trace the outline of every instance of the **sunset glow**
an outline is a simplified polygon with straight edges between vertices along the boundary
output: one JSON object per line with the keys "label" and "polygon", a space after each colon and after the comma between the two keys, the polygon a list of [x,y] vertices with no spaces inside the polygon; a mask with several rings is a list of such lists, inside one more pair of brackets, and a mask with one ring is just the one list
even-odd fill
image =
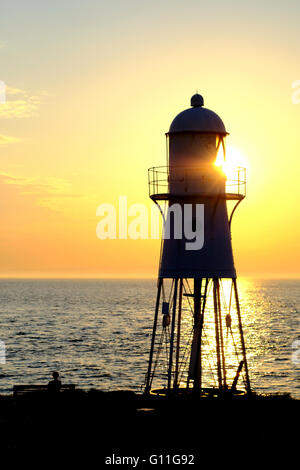
{"label": "sunset glow", "polygon": [[[169,2],[140,3],[116,1],[113,5],[89,1],[69,11],[68,2],[48,4],[31,1],[16,9],[8,2],[4,3],[0,47],[2,81],[6,83],[6,104],[0,104],[1,206],[1,277],[155,277],[160,246],[159,240],[99,240],[96,236],[96,208],[103,203],[117,204],[119,196],[126,195],[130,203],[153,204],[148,198],[147,168],[166,164],[165,135],[174,117],[189,106],[190,97],[197,89],[204,97],[204,106],[215,111],[223,120],[229,133],[226,139],[227,153],[225,171],[229,178],[232,164],[247,167],[247,196],[236,213],[232,226],[232,236],[238,273],[247,276],[295,277],[299,276],[300,254],[296,248],[300,234],[298,212],[300,159],[299,127],[300,107],[292,97],[292,84],[299,78],[295,60],[299,40],[297,17],[300,7],[297,3],[287,23],[277,8],[269,9],[267,16],[264,4],[247,5],[235,4],[235,15],[220,1],[205,5],[193,1],[172,3],[172,17]],[[202,27],[198,28],[198,16],[204,19]],[[220,56],[220,39],[224,53]],[[278,36],[278,23],[283,34]]]}

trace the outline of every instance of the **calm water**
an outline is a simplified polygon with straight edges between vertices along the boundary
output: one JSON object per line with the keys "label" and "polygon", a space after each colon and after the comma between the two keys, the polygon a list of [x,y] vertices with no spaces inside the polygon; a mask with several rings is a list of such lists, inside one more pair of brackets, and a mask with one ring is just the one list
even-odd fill
{"label": "calm water", "polygon": [[[6,365],[0,365],[0,392],[9,393],[14,384],[29,383],[47,383],[52,370],[59,370],[63,380],[87,389],[93,387],[105,390],[124,389],[141,390],[146,370],[155,302],[156,289],[154,281],[146,280],[0,280],[0,339],[6,344]],[[291,358],[293,341],[300,339],[300,281],[256,281],[240,279],[239,285],[244,327],[253,389],[258,391],[289,392],[300,399],[300,364],[294,364]]]}

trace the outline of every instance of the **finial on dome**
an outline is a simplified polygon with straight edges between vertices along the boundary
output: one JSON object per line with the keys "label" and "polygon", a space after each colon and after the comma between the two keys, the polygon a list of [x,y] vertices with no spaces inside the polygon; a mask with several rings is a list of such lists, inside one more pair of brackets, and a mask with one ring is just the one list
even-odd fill
{"label": "finial on dome", "polygon": [[202,107],[204,104],[204,100],[202,96],[200,94],[196,93],[191,98],[191,106],[194,107]]}

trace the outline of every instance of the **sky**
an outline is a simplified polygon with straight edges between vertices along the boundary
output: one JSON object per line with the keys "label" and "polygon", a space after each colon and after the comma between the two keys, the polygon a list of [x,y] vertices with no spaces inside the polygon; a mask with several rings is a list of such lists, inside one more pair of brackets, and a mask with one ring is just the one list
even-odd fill
{"label": "sky", "polygon": [[0,103],[0,192],[1,196],[0,277],[156,277],[160,245],[159,240],[100,240],[96,235],[97,207],[105,202],[117,206],[120,196],[127,196],[129,204],[145,204],[150,209],[152,202],[148,199],[147,168],[166,164],[166,133],[174,117],[189,105],[191,95],[197,90],[204,96],[205,105],[220,115],[230,133],[227,138],[228,154],[234,148],[247,168],[247,195],[235,214],[232,226],[232,242],[238,275],[275,278],[299,277],[300,254],[299,249],[300,103],[294,99],[292,84],[300,79],[299,51],[300,41],[298,21],[300,5],[297,1],[212,1],[205,3],[197,1],[109,1],[90,0],[18,1],[12,0],[1,5],[0,30],[0,80],[6,84],[6,103]]}

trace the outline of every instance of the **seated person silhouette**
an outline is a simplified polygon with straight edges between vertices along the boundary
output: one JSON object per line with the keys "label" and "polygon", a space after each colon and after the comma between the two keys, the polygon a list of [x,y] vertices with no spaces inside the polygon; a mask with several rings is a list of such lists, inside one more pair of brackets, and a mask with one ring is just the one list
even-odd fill
{"label": "seated person silhouette", "polygon": [[57,378],[59,378],[59,373],[55,371],[52,375],[53,376],[53,380],[49,381],[48,386],[48,391],[53,392],[59,392],[61,388],[61,381]]}

